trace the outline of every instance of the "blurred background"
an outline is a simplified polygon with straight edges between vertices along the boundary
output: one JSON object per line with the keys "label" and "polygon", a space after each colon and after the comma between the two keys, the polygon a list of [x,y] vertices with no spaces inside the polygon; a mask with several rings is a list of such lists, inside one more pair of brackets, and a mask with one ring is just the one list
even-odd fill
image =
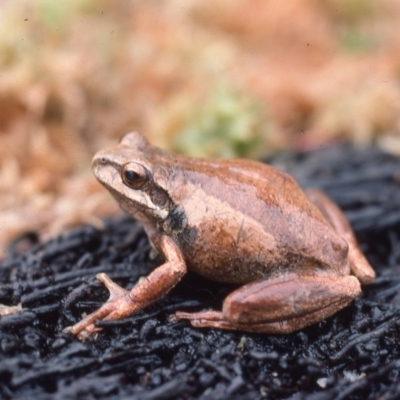
{"label": "blurred background", "polygon": [[302,151],[345,140],[360,146],[376,145],[395,154],[400,154],[400,0],[293,0],[285,2],[279,0],[194,0],[144,1],[68,0],[0,0],[0,258],[5,252],[5,244],[17,235],[27,231],[39,231],[43,239],[87,221],[101,227],[101,217],[116,212],[118,208],[107,192],[96,182],[90,171],[90,159],[97,150],[115,144],[122,134],[131,130],[139,130],[160,146],[194,156],[234,156],[258,158],[287,149]]}

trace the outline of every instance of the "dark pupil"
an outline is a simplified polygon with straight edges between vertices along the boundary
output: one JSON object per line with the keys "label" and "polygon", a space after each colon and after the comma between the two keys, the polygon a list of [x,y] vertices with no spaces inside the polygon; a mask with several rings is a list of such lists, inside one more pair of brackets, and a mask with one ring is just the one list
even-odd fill
{"label": "dark pupil", "polygon": [[139,181],[143,179],[143,177],[136,172],[132,170],[128,170],[124,172],[126,180],[127,180],[131,182],[135,182]]}

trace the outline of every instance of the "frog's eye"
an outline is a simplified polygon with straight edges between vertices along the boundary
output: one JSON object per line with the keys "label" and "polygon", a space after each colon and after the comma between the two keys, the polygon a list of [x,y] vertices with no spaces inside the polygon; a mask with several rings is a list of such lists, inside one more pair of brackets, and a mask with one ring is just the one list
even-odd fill
{"label": "frog's eye", "polygon": [[128,163],[123,167],[122,174],[122,179],[126,185],[133,189],[138,189],[142,188],[149,178],[149,174],[146,168],[140,164],[134,163]]}

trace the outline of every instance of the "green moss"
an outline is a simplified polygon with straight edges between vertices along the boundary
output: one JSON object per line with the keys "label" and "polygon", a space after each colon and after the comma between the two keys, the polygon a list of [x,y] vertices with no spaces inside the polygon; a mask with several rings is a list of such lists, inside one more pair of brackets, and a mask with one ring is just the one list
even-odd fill
{"label": "green moss", "polygon": [[341,48],[349,52],[354,53],[361,53],[373,51],[376,47],[375,41],[372,37],[356,27],[352,28],[344,29],[339,35],[339,44]]}
{"label": "green moss", "polygon": [[256,154],[262,145],[268,132],[268,122],[261,112],[261,108],[255,100],[238,91],[225,88],[217,88],[206,100],[203,105],[191,112],[181,130],[176,134],[173,146],[173,150],[194,156],[235,157],[248,157]]}

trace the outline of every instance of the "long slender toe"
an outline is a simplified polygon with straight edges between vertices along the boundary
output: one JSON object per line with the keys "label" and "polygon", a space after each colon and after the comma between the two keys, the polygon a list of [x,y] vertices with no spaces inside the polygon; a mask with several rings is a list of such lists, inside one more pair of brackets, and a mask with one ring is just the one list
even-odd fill
{"label": "long slender toe", "polygon": [[107,274],[103,273],[98,273],[96,276],[97,279],[103,283],[110,293],[109,301],[111,301],[120,296],[126,293],[126,290],[114,282]]}

